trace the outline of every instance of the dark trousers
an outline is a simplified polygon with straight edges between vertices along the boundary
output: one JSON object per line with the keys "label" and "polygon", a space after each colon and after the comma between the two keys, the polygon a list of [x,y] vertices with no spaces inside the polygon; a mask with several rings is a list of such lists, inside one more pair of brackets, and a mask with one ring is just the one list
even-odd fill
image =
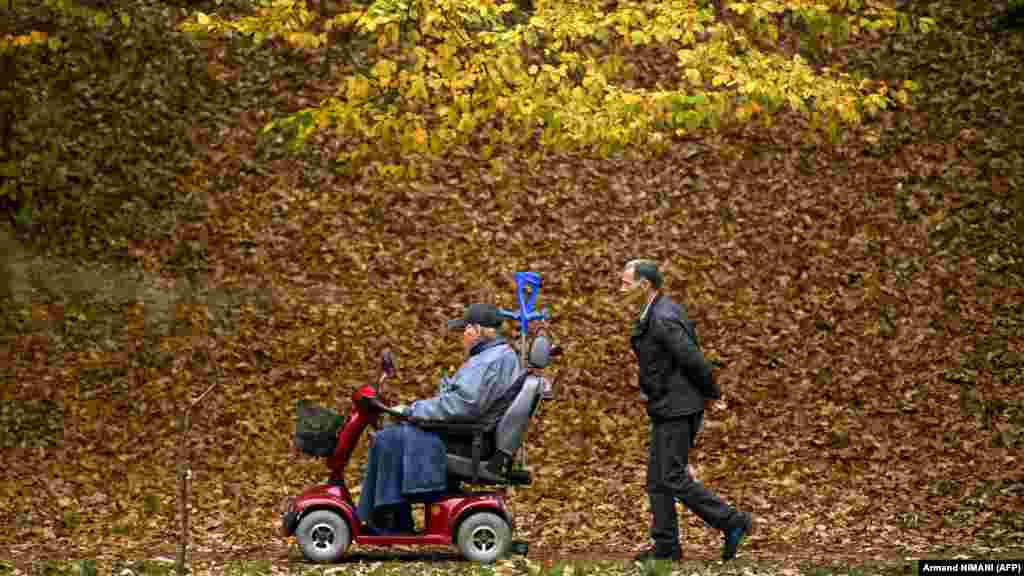
{"label": "dark trousers", "polygon": [[691,511],[712,527],[723,531],[734,526],[739,520],[738,512],[692,477],[688,468],[688,456],[690,448],[694,445],[702,413],[666,421],[652,421],[647,472],[647,486],[653,518],[651,534],[657,548],[666,551],[679,548],[679,532],[675,503],[677,498]]}

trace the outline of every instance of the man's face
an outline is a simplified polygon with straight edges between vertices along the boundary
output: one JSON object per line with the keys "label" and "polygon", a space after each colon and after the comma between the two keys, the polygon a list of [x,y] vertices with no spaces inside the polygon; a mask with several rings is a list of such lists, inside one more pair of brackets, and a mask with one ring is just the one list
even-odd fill
{"label": "man's face", "polygon": [[633,269],[625,269],[622,274],[620,289],[620,293],[625,304],[630,305],[634,305],[644,300],[647,291],[643,290],[645,283],[636,281]]}
{"label": "man's face", "polygon": [[464,329],[462,335],[462,340],[464,349],[468,354],[468,352],[480,337],[480,330],[479,326],[472,324],[468,324]]}
{"label": "man's face", "polygon": [[637,288],[632,269],[627,269],[623,271],[621,279],[620,293],[626,294]]}

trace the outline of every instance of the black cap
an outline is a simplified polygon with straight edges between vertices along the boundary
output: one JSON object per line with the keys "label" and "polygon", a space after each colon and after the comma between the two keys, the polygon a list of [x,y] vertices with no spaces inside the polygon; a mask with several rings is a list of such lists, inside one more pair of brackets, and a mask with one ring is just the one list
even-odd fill
{"label": "black cap", "polygon": [[498,307],[491,304],[475,303],[466,307],[463,318],[451,320],[447,323],[450,330],[462,331],[468,325],[474,324],[486,327],[496,328],[502,325],[502,321]]}

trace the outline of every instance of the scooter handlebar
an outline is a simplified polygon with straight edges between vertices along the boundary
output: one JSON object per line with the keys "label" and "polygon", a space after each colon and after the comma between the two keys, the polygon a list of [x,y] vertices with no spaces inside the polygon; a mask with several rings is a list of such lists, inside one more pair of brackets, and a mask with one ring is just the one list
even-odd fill
{"label": "scooter handlebar", "polygon": [[372,409],[403,419],[411,419],[411,416],[399,411],[393,409],[387,406],[376,397],[369,397],[364,399]]}

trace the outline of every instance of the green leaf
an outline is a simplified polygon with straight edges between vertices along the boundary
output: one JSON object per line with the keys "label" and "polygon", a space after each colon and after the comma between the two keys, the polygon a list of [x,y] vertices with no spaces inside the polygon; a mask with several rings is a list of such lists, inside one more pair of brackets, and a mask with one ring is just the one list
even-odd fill
{"label": "green leaf", "polygon": [[681,112],[677,112],[673,118],[676,125],[684,127],[689,131],[693,131],[700,127],[704,119],[704,115],[697,111],[693,110],[689,110]]}
{"label": "green leaf", "polygon": [[32,218],[33,214],[31,206],[25,203],[15,214],[15,221],[20,226],[30,226],[32,222]]}
{"label": "green leaf", "polygon": [[545,125],[551,128],[556,131],[561,129],[562,123],[560,116],[556,112],[552,110],[548,110],[544,112]]}

